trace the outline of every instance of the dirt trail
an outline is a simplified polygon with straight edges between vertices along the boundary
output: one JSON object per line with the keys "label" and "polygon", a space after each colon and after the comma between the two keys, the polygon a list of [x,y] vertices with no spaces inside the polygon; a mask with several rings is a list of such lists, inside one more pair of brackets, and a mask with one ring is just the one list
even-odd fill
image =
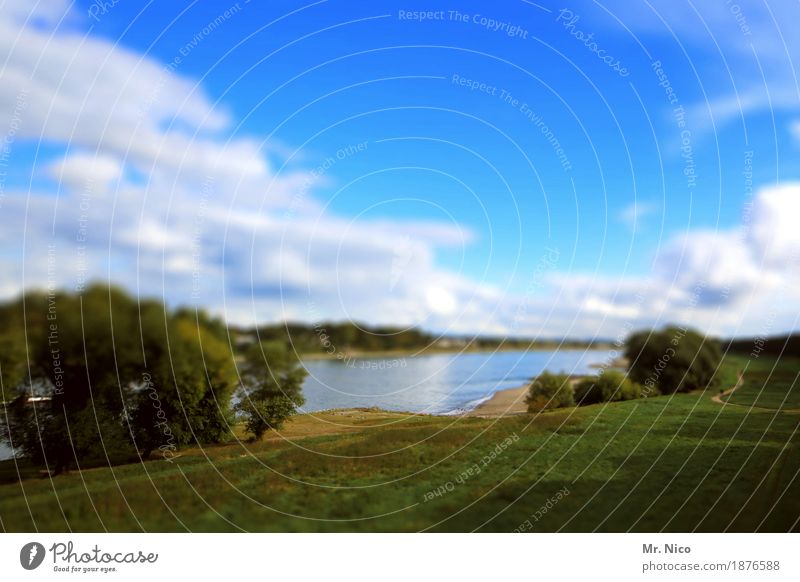
{"label": "dirt trail", "polygon": [[744,375],[741,371],[737,373],[737,380],[735,384],[730,388],[716,395],[711,398],[714,402],[724,405],[729,404],[735,405],[736,404],[721,400],[723,397],[727,397],[731,394],[743,384]]}
{"label": "dirt trail", "polygon": [[742,372],[738,372],[738,378],[736,384],[732,387],[712,397],[711,400],[724,406],[727,405],[744,407],[750,409],[756,409],[762,411],[790,413],[796,414],[800,413],[800,409],[796,408],[793,409],[785,408],[776,409],[757,406],[752,406],[748,404],[741,404],[727,401],[721,398],[730,396],[734,391],[742,386],[744,378],[744,374]]}

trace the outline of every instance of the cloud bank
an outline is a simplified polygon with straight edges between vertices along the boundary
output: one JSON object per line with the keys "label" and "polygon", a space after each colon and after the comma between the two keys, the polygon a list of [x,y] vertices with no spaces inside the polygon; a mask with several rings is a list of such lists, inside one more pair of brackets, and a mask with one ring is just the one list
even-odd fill
{"label": "cloud bank", "polygon": [[[17,150],[27,143],[40,146],[28,188],[3,180],[0,195],[0,268],[4,274],[0,292],[6,299],[26,288],[53,285],[76,289],[95,279],[118,282],[142,296],[158,295],[171,304],[197,304],[240,324],[287,320],[347,319],[375,324],[415,325],[451,333],[509,334],[542,337],[614,337],[622,329],[673,322],[690,323],[714,334],[739,335],[776,333],[798,328],[800,231],[793,225],[800,212],[800,184],[789,183],[760,189],[742,211],[741,225],[727,230],[688,230],[653,252],[653,273],[636,276],[568,272],[556,261],[540,270],[541,256],[525,257],[520,267],[532,283],[514,291],[489,281],[480,281],[440,267],[436,257],[443,249],[469,251],[478,238],[464,225],[432,221],[355,220],[332,213],[316,202],[314,192],[334,177],[301,168],[277,170],[268,163],[272,145],[232,133],[232,118],[196,81],[151,58],[61,26],[53,28],[62,18],[74,18],[63,4],[49,4],[32,15],[22,3],[11,3],[0,18],[0,54],[8,55],[0,75],[0,131],[7,131],[5,159],[10,163],[25,160]],[[640,229],[642,217],[658,210],[646,205],[625,210],[622,218]]]}

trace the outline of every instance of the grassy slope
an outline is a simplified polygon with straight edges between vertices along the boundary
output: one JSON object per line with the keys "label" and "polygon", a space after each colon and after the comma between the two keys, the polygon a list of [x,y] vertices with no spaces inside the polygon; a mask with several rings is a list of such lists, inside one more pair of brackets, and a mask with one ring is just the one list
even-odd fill
{"label": "grassy slope", "polygon": [[[255,530],[278,531],[380,531],[453,530],[512,531],[566,485],[570,493],[534,524],[536,531],[661,531],[740,531],[797,529],[800,512],[800,457],[798,446],[800,415],[713,404],[709,394],[689,394],[546,413],[535,418],[521,416],[499,419],[428,417],[354,412],[324,415],[324,428],[337,434],[300,438],[293,443],[275,439],[249,446],[231,445],[190,452],[172,464],[162,461],[75,473],[52,480],[37,478],[0,486],[0,519],[5,530],[218,531]],[[459,483],[457,478],[505,438],[516,433],[520,437],[478,473]],[[742,362],[730,357],[724,372],[730,384]],[[426,493],[450,482],[452,491],[426,502]],[[307,418],[291,426],[297,437],[312,433]],[[331,429],[331,423],[345,421],[346,429]]]}
{"label": "grassy slope", "polygon": [[783,358],[779,361],[769,358],[751,359],[747,367],[747,373],[744,384],[725,400],[735,404],[773,409],[800,409],[800,387],[797,383],[797,378],[800,373],[800,358]]}

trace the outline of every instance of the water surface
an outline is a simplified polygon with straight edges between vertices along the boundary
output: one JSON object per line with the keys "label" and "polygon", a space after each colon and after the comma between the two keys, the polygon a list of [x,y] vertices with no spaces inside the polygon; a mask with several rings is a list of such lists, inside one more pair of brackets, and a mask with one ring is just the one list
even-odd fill
{"label": "water surface", "polygon": [[544,370],[574,374],[592,373],[592,365],[608,361],[611,352],[607,350],[559,350],[547,351],[441,354],[416,357],[382,358],[362,358],[350,360],[346,363],[334,360],[320,360],[303,362],[309,373],[303,387],[306,403],[302,411],[310,412],[334,408],[376,407],[388,410],[429,413],[433,414],[456,413],[473,408],[490,397],[495,391],[521,386]]}

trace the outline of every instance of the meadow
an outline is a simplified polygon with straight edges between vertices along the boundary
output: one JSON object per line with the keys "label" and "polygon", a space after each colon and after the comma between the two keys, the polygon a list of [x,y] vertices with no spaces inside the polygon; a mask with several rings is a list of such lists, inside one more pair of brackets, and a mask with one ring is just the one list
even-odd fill
{"label": "meadow", "polygon": [[641,532],[798,531],[800,515],[800,461],[798,431],[800,415],[787,409],[798,407],[795,387],[800,361],[763,358],[749,364],[741,357],[727,356],[721,370],[722,388],[736,384],[737,372],[746,367],[743,384],[724,405],[711,400],[720,389],[498,418],[426,416],[367,410],[332,411],[293,419],[279,436],[272,434],[256,444],[240,442],[185,450],[179,458],[72,472],[51,479],[23,466],[23,480],[14,481],[18,468],[7,460],[0,469],[0,527],[6,531],[459,531],[637,531]]}

